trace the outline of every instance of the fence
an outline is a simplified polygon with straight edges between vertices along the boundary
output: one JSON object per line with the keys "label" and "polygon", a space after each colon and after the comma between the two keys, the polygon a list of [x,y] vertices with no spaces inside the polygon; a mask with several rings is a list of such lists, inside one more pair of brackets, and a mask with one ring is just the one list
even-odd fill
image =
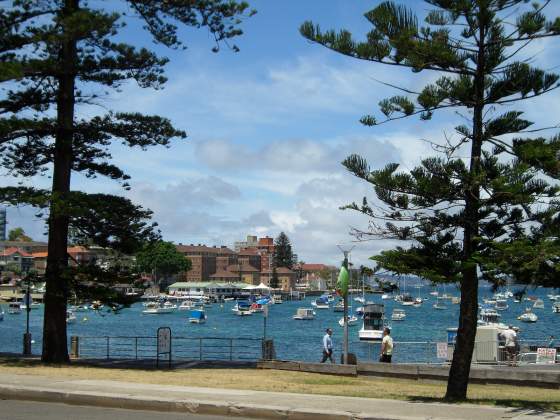
{"label": "fence", "polygon": [[[185,337],[176,336],[172,338],[172,360],[189,360],[212,361],[226,360],[231,361],[255,361],[262,358],[262,339],[258,338]],[[81,336],[71,338],[71,352],[75,357],[84,358],[130,359],[156,359],[157,338],[153,336]]]}

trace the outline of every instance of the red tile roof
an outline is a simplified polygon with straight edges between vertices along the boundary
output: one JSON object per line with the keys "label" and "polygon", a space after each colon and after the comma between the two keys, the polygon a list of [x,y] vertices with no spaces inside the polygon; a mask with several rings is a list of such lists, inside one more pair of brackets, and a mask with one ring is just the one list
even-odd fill
{"label": "red tile roof", "polygon": [[4,256],[8,256],[18,253],[22,256],[25,257],[32,257],[32,254],[29,253],[21,249],[14,247],[10,247],[2,251],[2,255]]}

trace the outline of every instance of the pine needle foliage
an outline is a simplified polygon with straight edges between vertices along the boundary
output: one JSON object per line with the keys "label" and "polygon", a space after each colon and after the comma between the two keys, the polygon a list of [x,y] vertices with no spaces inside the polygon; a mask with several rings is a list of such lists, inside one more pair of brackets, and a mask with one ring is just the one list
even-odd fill
{"label": "pine needle foliage", "polygon": [[360,121],[367,126],[376,126],[412,116],[428,120],[439,110],[461,108],[469,123],[457,126],[455,138],[432,144],[438,155],[424,158],[418,166],[409,170],[401,170],[398,164],[390,163],[383,168],[370,168],[365,158],[354,154],[346,158],[342,164],[358,178],[372,185],[377,198],[372,202],[366,198],[344,207],[371,216],[370,229],[353,231],[360,239],[379,238],[398,239],[407,244],[372,257],[380,267],[399,274],[415,274],[435,282],[460,282],[461,302],[457,341],[450,373],[446,397],[451,400],[465,399],[477,325],[478,286],[479,276],[497,286],[510,279],[523,283],[558,287],[560,206],[558,185],[559,137],[536,137],[545,127],[536,128],[513,106],[553,91],[560,86],[558,74],[535,67],[532,60],[523,58],[523,52],[533,41],[560,35],[560,18],[549,19],[544,12],[550,1],[528,3],[523,0],[425,0],[429,9],[423,25],[407,7],[386,1],[364,15],[373,26],[364,41],[357,41],[348,30],[325,31],[311,22],[304,23],[299,30],[304,37],[342,54],[366,61],[409,68],[414,72],[433,71],[439,75],[436,81],[414,91],[392,86],[404,93],[379,102],[380,115],[365,115]]}

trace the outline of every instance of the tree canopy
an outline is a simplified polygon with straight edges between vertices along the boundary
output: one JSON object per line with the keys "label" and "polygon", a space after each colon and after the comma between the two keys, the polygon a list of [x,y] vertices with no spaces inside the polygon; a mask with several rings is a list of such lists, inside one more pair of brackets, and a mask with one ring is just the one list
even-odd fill
{"label": "tree canopy", "polygon": [[274,243],[274,252],[273,259],[274,267],[281,267],[292,268],[296,262],[295,259],[294,252],[293,254],[291,243],[287,235],[282,231],[275,240]]}
{"label": "tree canopy", "polygon": [[32,241],[32,237],[27,236],[23,228],[19,227],[18,227],[11,229],[8,233],[8,240],[11,241],[29,242]]}
{"label": "tree canopy", "polygon": [[534,128],[515,105],[559,88],[559,75],[535,66],[531,57],[523,57],[524,50],[533,41],[560,35],[560,18],[549,18],[543,13],[551,1],[529,3],[523,0],[470,0],[460,1],[426,0],[429,10],[422,25],[411,9],[386,0],[364,15],[372,26],[364,41],[356,41],[348,30],[324,31],[309,21],[301,25],[301,33],[309,39],[347,56],[382,64],[410,68],[413,72],[434,71],[439,74],[436,80],[416,90],[390,85],[402,93],[379,101],[380,115],[365,115],[360,122],[372,127],[417,115],[423,120],[430,120],[438,110],[460,108],[465,123],[455,127],[455,136],[432,144],[438,155],[422,159],[420,165],[409,170],[401,169],[397,163],[390,163],[382,168],[371,168],[365,158],[354,154],[344,160],[343,165],[358,178],[370,184],[375,192],[376,200],[366,198],[344,207],[372,217],[370,230],[353,230],[359,238],[375,237],[402,240],[408,244],[372,257],[381,267],[398,274],[415,274],[437,282],[461,282],[461,302],[458,334],[446,395],[447,399],[465,399],[476,331],[478,298],[478,275],[498,285],[510,277],[521,282],[557,283],[559,215],[558,186],[550,177],[558,177],[560,137],[538,137],[541,127]]}
{"label": "tree canopy", "polygon": [[136,254],[136,263],[139,270],[146,273],[153,273],[157,276],[158,275],[168,276],[190,270],[192,265],[190,260],[177,250],[175,245],[171,242],[161,241],[154,242],[145,244],[143,248]]}

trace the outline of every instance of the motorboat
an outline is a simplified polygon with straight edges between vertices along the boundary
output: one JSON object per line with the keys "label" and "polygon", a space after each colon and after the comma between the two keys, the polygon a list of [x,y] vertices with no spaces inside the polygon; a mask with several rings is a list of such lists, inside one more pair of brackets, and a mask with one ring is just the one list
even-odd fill
{"label": "motorboat", "polygon": [[189,317],[188,319],[190,323],[194,323],[198,324],[205,323],[205,322],[207,318],[205,314],[204,310],[196,309],[194,309],[189,312]]}
{"label": "motorboat", "polygon": [[10,302],[8,305],[8,311],[7,309],[8,314],[17,315],[17,314],[21,314],[22,310],[21,309],[21,304],[18,302]]}
{"label": "motorboat", "polygon": [[295,315],[294,314],[292,318],[295,320],[313,320],[316,314],[313,309],[314,308],[298,308]]}
{"label": "motorboat", "polygon": [[531,308],[527,308],[525,313],[521,315],[517,318],[519,321],[531,323],[537,322],[538,318],[538,316],[531,311]]}
{"label": "motorboat", "polygon": [[180,311],[190,311],[192,308],[193,310],[193,304],[192,302],[188,300],[184,300],[178,307],[177,309]]}
{"label": "motorboat", "polygon": [[489,306],[485,306],[481,308],[477,322],[478,325],[494,325],[498,327],[503,329],[507,329],[507,325],[500,323],[501,314],[494,308]]}
{"label": "motorboat", "polygon": [[[33,300],[29,306],[30,310],[37,309],[41,306],[41,304],[37,302],[33,302]],[[27,305],[25,304],[25,300],[24,298],[24,302],[20,304],[20,307],[22,311],[28,310],[27,309]]]}
{"label": "motorboat", "polygon": [[556,295],[551,294],[547,295],[551,301],[560,301],[560,295]]}
{"label": "motorboat", "polygon": [[69,310],[67,310],[66,313],[66,323],[69,324],[75,323],[77,319],[76,316],[73,311]]}
{"label": "motorboat", "polygon": [[344,301],[341,299],[335,304],[333,308],[334,312],[344,312]]}
{"label": "motorboat", "polygon": [[176,310],[176,305],[170,305],[172,306],[167,305],[157,302],[151,302],[144,308],[147,308],[142,311],[143,314],[167,314],[172,313]]}
{"label": "motorboat", "polygon": [[105,306],[99,301],[95,301],[91,303],[90,309],[95,310],[99,310],[103,308]]}
{"label": "motorboat", "polygon": [[384,304],[366,304],[363,308],[363,324],[358,334],[361,341],[381,341],[383,337],[383,331],[386,326],[386,321],[384,313]]}
{"label": "motorboat", "polygon": [[509,308],[508,303],[506,299],[497,299],[496,301],[495,308],[496,310],[501,311],[506,310]]}
{"label": "motorboat", "polygon": [[424,300],[422,298],[418,297],[414,299],[414,301],[413,306],[416,307],[420,307],[422,304]]}
{"label": "motorboat", "polygon": [[237,303],[232,310],[234,311],[237,316],[249,316],[253,314],[250,303],[246,301],[239,301]]}
{"label": "motorboat", "polygon": [[323,296],[321,296],[321,297],[312,302],[311,305],[315,307],[317,309],[329,309],[329,306],[328,299]]}
{"label": "motorboat", "polygon": [[[357,316],[353,315],[349,316],[348,317],[348,325],[349,327],[357,325],[359,319]],[[344,327],[344,317],[342,317],[338,322],[341,327]]]}
{"label": "motorboat", "polygon": [[264,312],[266,304],[261,304],[256,302],[251,305],[251,311],[254,313],[259,313]]}
{"label": "motorboat", "polygon": [[538,299],[536,300],[535,300],[533,305],[533,309],[544,309],[544,301],[542,299]]}
{"label": "motorboat", "polygon": [[552,312],[555,313],[560,313],[560,301],[556,301],[552,306]]}
{"label": "motorboat", "polygon": [[281,304],[283,303],[282,296],[280,295],[273,295],[272,298],[273,303],[276,304]]}
{"label": "motorboat", "polygon": [[384,300],[388,300],[393,298],[393,296],[389,294],[382,294],[381,299]]}
{"label": "motorboat", "polygon": [[406,313],[405,310],[401,309],[393,309],[392,315],[391,316],[391,320],[394,321],[404,321],[406,317]]}
{"label": "motorboat", "polygon": [[355,301],[363,304],[365,301],[364,297],[362,296],[358,296],[354,298],[354,302]]}
{"label": "motorboat", "polygon": [[433,308],[437,310],[443,310],[447,309],[447,306],[444,301],[443,298],[438,296],[435,304],[432,305]]}
{"label": "motorboat", "polygon": [[461,300],[461,299],[462,298],[453,296],[452,298],[451,296],[451,303],[454,304],[460,304]]}

